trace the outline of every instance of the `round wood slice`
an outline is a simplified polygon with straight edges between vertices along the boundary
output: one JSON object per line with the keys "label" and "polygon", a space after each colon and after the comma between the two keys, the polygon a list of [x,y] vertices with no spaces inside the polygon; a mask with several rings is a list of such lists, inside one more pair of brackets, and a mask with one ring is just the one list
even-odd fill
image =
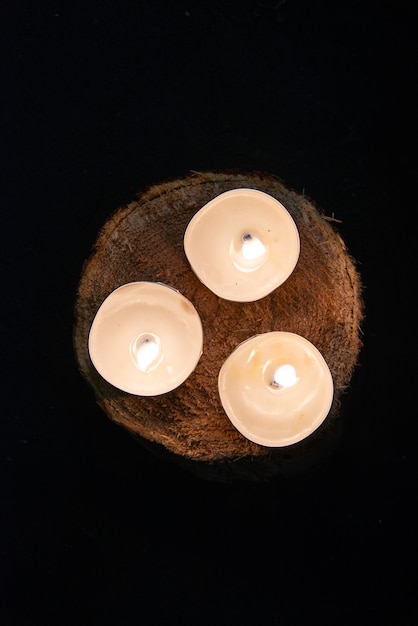
{"label": "round wood slice", "polygon": [[[74,345],[77,362],[82,374],[92,388],[98,403],[108,417],[131,433],[150,450],[208,480],[265,480],[275,475],[293,473],[317,463],[332,449],[340,431],[339,417],[342,397],[348,387],[361,350],[360,328],[363,316],[362,284],[355,263],[330,219],[326,218],[310,199],[288,188],[274,175],[255,172],[194,172],[184,178],[155,185],[138,194],[133,202],[116,210],[105,223],[82,269],[75,305]],[[217,383],[221,365],[238,344],[253,335],[278,330],[294,332],[306,338],[320,350],[328,364],[334,381],[334,400],[328,417],[316,431],[302,442],[283,448],[269,448],[250,442],[233,427],[224,411],[219,398]],[[202,319],[204,338],[203,354],[195,370],[184,383],[172,392],[156,397],[138,397],[121,391],[107,383],[93,367],[88,350],[88,335],[94,317],[103,300],[117,287],[133,281],[162,282],[177,289],[194,304]],[[206,203],[221,193],[239,187],[258,189],[275,197],[287,208],[298,226],[301,244],[300,257],[295,269],[286,282],[269,295],[256,302],[242,303],[224,300],[215,295],[200,282],[189,265],[183,249],[184,232],[192,216]]]}

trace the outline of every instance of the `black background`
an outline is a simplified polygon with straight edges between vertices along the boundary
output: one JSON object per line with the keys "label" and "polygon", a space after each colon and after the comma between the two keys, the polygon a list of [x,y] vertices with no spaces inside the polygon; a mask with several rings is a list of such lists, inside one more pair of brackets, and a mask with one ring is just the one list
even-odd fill
{"label": "black background", "polygon": [[[417,623],[417,551],[415,403],[415,318],[412,300],[415,284],[416,124],[417,12],[413,2],[270,0],[221,1],[217,0],[84,2],[3,0],[0,5],[2,79],[1,154],[2,294],[1,529],[0,623],[8,625],[153,624],[341,624],[353,626],[384,623],[411,626]],[[362,355],[343,406],[344,431],[335,453],[315,470],[261,484],[222,484],[204,480],[144,450],[102,413],[77,368],[72,345],[73,307],[80,272],[98,231],[111,212],[149,185],[197,171],[231,169],[275,173],[289,186],[310,196],[326,213],[342,221],[335,224],[361,271],[366,307]]]}

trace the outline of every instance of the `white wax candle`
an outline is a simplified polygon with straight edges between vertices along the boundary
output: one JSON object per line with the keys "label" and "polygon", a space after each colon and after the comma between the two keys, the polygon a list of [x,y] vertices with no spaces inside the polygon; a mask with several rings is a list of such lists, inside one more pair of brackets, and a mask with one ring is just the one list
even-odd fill
{"label": "white wax candle", "polygon": [[333,383],[331,374],[327,364],[322,355],[312,343],[299,335],[288,332],[275,331],[254,336],[240,344],[225,361],[219,373],[218,382],[219,393],[224,410],[235,428],[250,441],[269,447],[281,447],[291,445],[304,439],[320,426],[329,412],[333,398]]}
{"label": "white wax candle", "polygon": [[299,257],[300,249],[299,235],[295,222],[287,210],[279,201],[268,194],[254,189],[238,188],[220,194],[201,208],[190,221],[184,234],[184,250],[192,269],[203,284],[220,297],[231,301],[248,302],[258,300],[269,294],[286,280],[294,269]]}
{"label": "white wax candle", "polygon": [[180,385],[194,370],[202,353],[203,333],[200,317],[191,302],[175,289],[163,284],[143,281],[130,283],[120,286],[107,297],[97,311],[90,330],[88,346],[91,359],[93,364],[102,377],[114,386],[129,393],[142,396],[155,396],[171,391]]}

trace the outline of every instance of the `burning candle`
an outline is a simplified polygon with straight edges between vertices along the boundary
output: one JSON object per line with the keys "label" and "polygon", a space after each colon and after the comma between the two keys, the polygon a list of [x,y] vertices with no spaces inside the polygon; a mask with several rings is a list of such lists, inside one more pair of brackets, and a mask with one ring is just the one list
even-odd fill
{"label": "burning candle", "polygon": [[299,234],[295,222],[287,210],[279,201],[268,194],[254,189],[239,188],[222,193],[203,206],[191,219],[186,229],[184,237],[184,250],[192,269],[203,284],[220,297],[231,301],[248,302],[258,300],[269,294],[286,280],[292,272],[299,258],[300,246]]}
{"label": "burning candle", "polygon": [[254,336],[240,344],[230,355],[223,364],[219,373],[218,386],[220,397],[225,412],[236,429],[250,441],[269,447],[282,447],[296,443],[307,437],[320,426],[329,412],[333,398],[333,380],[327,364],[319,350],[310,342],[302,336],[289,332],[275,331]]}
{"label": "burning candle", "polygon": [[114,386],[129,393],[142,396],[155,396],[171,391],[180,385],[194,370],[202,354],[203,334],[200,317],[191,302],[175,289],[164,284],[143,281],[125,284],[113,291],[102,303],[95,316],[89,334],[88,346],[91,359],[94,366],[104,379]]}

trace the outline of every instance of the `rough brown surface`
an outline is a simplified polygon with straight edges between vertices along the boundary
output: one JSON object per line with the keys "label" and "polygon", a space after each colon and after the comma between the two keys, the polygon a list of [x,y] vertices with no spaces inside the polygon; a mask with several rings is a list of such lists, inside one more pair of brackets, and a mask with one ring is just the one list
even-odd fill
{"label": "rough brown surface", "polygon": [[[338,428],[338,415],[342,395],[348,387],[361,350],[360,329],[363,312],[360,278],[354,262],[331,221],[322,214],[310,199],[289,189],[277,177],[260,173],[203,172],[191,174],[185,178],[155,185],[142,193],[129,205],[119,208],[105,223],[83,268],[75,305],[74,345],[77,361],[82,374],[91,386],[99,404],[109,417],[135,435],[148,447],[209,477],[265,478],[290,468],[318,453],[329,444]],[[304,442],[281,449],[264,448],[247,440],[230,424],[219,400],[217,385],[218,372],[225,359],[240,342],[256,334],[274,330],[291,331],[304,336],[321,351],[331,370],[335,388],[334,401],[329,415],[322,426]],[[91,364],[88,351],[88,333],[95,314],[104,299],[116,288],[125,283],[142,280],[159,281],[176,288],[193,303],[201,316],[204,334],[203,354],[196,369],[180,387],[166,395],[148,398],[134,396],[118,390],[104,381]],[[265,298],[251,303],[230,302],[217,297],[201,283],[190,268],[183,249],[183,236],[189,220],[207,202],[224,191],[239,187],[249,187],[269,193],[283,203],[295,220],[300,234],[301,248],[298,264],[286,282]]]}

